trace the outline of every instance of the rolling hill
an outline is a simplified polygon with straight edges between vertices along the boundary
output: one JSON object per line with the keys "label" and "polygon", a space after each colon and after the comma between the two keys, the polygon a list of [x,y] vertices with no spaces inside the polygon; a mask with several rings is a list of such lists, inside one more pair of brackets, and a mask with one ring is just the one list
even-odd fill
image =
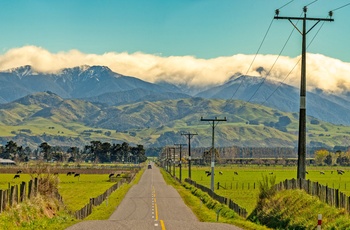
{"label": "rolling hill", "polygon": [[[215,140],[216,146],[243,146],[262,147],[266,146],[295,147],[297,142],[298,114],[285,112],[259,105],[236,100],[210,99],[195,97],[179,99],[153,101],[144,101],[114,106],[77,99],[64,99],[51,92],[43,92],[30,95],[0,106],[1,126],[0,131],[0,140],[3,145],[9,140],[14,140],[19,144],[34,147],[45,141],[51,145],[80,146],[87,144],[92,140],[98,140],[119,143],[126,141],[132,144],[142,144],[147,147],[158,147],[186,141],[180,132],[197,132],[198,136],[193,139],[192,146],[211,146],[211,129],[209,123],[200,121],[200,117],[214,117],[219,115],[227,118],[227,122],[220,123],[216,129]],[[312,117],[308,117],[308,147],[330,147],[347,144],[350,136],[347,126],[335,125],[317,119]]]}

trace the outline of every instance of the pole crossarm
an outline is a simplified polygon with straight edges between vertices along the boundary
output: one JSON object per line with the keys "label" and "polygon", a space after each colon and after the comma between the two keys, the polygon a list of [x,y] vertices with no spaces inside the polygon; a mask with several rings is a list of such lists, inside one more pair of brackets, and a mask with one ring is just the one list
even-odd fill
{"label": "pole crossarm", "polygon": [[213,118],[208,118],[210,119],[201,117],[201,121],[215,121],[213,122],[218,121],[218,122],[221,121],[227,121],[226,118],[226,117],[223,119],[218,119],[216,116],[213,120]]}
{"label": "pole crossarm", "polygon": [[331,18],[317,18],[301,17],[285,17],[275,16],[274,19],[280,19],[295,20],[301,20],[316,21],[327,21],[332,22],[335,20]]}

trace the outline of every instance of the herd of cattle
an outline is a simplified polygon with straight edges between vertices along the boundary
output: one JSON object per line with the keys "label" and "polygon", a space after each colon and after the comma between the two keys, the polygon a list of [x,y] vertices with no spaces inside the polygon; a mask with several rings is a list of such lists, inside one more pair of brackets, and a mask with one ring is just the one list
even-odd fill
{"label": "herd of cattle", "polygon": [[[336,170],[338,175],[342,175],[346,172],[343,170],[338,170],[340,169]],[[209,171],[205,171],[205,174],[208,176],[212,175],[211,174],[211,172]],[[320,174],[325,175],[325,172],[324,171],[320,171]],[[221,171],[218,172],[220,173],[218,174],[223,175],[223,172]],[[234,175],[238,175],[238,171],[237,173],[235,170]],[[274,173],[272,172],[268,173],[271,175]],[[333,171],[331,171],[331,174],[333,174]],[[306,174],[308,174],[308,173],[306,170]]]}
{"label": "herd of cattle", "polygon": [[[65,175],[69,176],[80,177],[80,173],[72,172],[74,171],[70,171]],[[16,174],[14,175],[13,179],[20,178],[20,174],[24,172],[22,170],[18,170]],[[116,173],[113,173],[109,174],[109,176],[110,180],[113,177],[120,177],[121,175],[120,173],[114,174]],[[58,175],[58,173],[55,173],[55,175]]]}

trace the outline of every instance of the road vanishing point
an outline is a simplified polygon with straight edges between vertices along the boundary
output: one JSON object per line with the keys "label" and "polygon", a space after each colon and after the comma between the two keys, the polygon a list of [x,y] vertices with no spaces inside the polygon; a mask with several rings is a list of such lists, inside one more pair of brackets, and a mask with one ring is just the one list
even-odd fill
{"label": "road vanishing point", "polygon": [[83,221],[67,228],[66,230],[153,230],[201,230],[238,230],[241,228],[228,224],[218,223],[200,222],[189,207],[187,207],[177,191],[171,186],[166,184],[164,179],[161,174],[159,169],[153,165],[152,169],[146,169],[141,178],[138,184],[134,185],[128,192],[123,200],[108,220],[93,220]]}

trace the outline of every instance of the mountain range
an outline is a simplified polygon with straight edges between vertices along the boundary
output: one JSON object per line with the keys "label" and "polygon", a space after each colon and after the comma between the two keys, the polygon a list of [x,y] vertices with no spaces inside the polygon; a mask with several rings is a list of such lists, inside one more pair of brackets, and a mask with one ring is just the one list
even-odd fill
{"label": "mountain range", "polygon": [[[160,146],[174,143],[177,133],[191,129],[199,129],[202,135],[193,145],[205,145],[207,139],[210,144],[210,135],[199,120],[200,116],[226,116],[229,122],[218,136],[218,145],[223,146],[231,145],[254,146],[296,146],[296,139],[299,98],[299,90],[289,85],[263,78],[250,76],[235,76],[227,82],[218,86],[208,87],[197,94],[199,89],[185,85],[178,85],[167,82],[150,83],[136,78],[115,73],[105,66],[82,66],[64,69],[57,73],[40,73],[27,66],[0,72],[0,122],[3,132],[1,141],[5,142],[10,138],[14,138],[23,143],[32,143],[34,135],[38,142],[52,138],[58,144],[76,143],[80,142],[85,143],[91,138],[112,139],[150,146]],[[332,146],[345,144],[349,134],[345,131],[339,131],[340,139],[332,141],[324,137],[335,136],[336,132],[329,134],[333,129],[343,130],[350,122],[350,118],[346,115],[350,112],[349,97],[345,94],[339,95],[326,93],[321,90],[316,90],[307,94],[307,111],[309,122],[313,121],[313,127],[309,129],[310,144],[316,146]],[[281,126],[278,121],[283,117],[288,117],[291,122]],[[46,132],[40,132],[40,123],[42,128]],[[247,133],[245,137],[241,136],[242,133]]]}

